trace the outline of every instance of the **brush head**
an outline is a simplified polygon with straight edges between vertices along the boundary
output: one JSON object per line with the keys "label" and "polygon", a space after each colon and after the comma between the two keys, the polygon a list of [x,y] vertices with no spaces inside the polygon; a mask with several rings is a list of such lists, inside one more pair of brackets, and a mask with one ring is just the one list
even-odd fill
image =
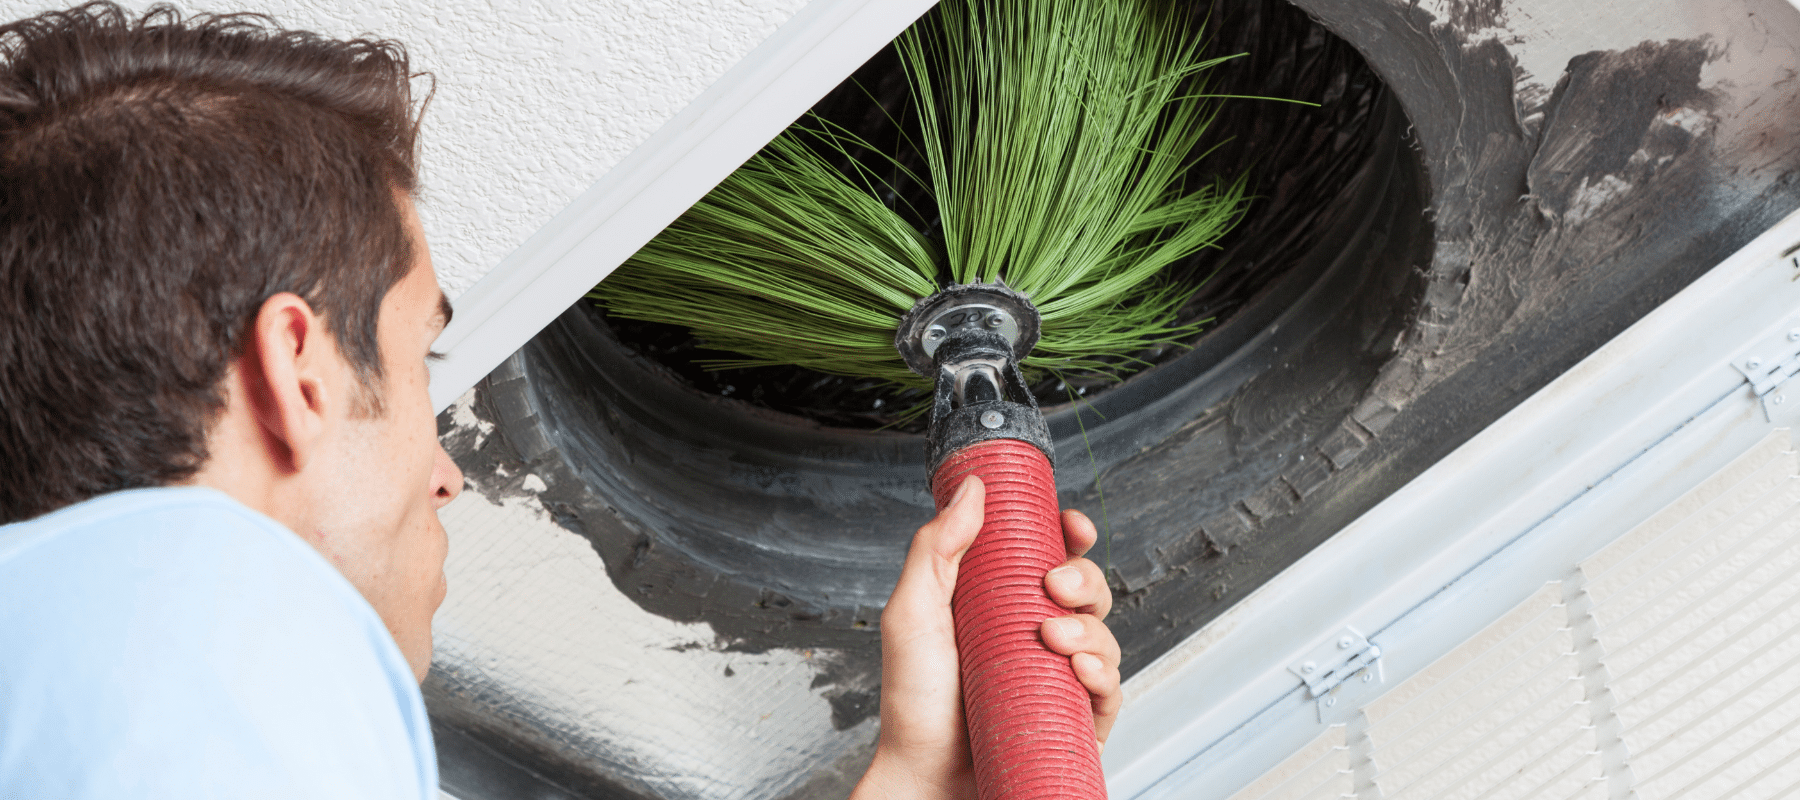
{"label": "brush head", "polygon": [[[931,386],[932,324],[983,322],[997,314],[1027,379],[1118,380],[1148,365],[1153,354],[1188,340],[1209,320],[1183,318],[1179,312],[1206,275],[1177,265],[1215,243],[1238,218],[1246,201],[1244,179],[1219,177],[1199,166],[1211,148],[1203,139],[1220,101],[1209,93],[1206,72],[1223,59],[1206,58],[1190,5],[1136,0],[946,0],[895,41],[912,102],[880,114],[902,130],[894,154],[829,119],[808,116],[789,128],[613,273],[593,294],[614,316],[683,325],[721,358],[700,363],[719,368],[786,366],[917,389]],[[1035,307],[1030,325],[1019,304]]]}

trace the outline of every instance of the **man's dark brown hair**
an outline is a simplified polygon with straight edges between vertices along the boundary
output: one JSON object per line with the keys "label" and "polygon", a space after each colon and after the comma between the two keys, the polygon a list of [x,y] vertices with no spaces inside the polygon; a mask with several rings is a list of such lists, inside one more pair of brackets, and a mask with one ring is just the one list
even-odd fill
{"label": "man's dark brown hair", "polygon": [[171,7],[157,7],[139,18],[110,3],[93,3],[0,26],[0,523],[29,518],[109,491],[172,484],[192,476],[207,460],[207,432],[224,405],[223,382],[262,302],[276,293],[295,292],[311,303],[367,386],[381,378],[376,328],[381,298],[409,271],[414,255],[394,190],[413,191],[415,126],[405,50],[390,41],[338,41],[276,27],[268,18],[249,15],[183,17]]}

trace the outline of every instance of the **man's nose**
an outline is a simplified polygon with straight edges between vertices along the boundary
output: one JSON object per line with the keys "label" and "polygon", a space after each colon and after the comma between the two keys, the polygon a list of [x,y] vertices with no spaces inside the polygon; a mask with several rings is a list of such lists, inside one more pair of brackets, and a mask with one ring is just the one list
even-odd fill
{"label": "man's nose", "polygon": [[440,509],[456,498],[462,490],[464,483],[463,475],[460,469],[448,455],[440,443],[436,451],[430,486],[433,496],[434,508]]}

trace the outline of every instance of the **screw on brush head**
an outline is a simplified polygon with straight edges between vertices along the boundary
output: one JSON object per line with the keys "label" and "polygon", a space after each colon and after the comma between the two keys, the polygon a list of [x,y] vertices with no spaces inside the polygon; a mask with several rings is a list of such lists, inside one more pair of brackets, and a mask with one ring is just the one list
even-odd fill
{"label": "screw on brush head", "polygon": [[902,316],[895,338],[896,348],[909,368],[921,375],[930,377],[935,374],[934,358],[938,349],[945,341],[958,334],[979,330],[997,333],[1010,345],[1013,361],[1022,360],[1036,344],[1039,332],[1039,314],[1026,296],[997,281],[991,284],[968,284],[954,285],[919,301]]}

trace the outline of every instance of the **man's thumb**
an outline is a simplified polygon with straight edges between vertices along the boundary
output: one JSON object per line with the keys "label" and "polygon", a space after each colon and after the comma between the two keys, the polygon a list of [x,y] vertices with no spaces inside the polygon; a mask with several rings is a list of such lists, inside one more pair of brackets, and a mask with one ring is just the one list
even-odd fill
{"label": "man's thumb", "polygon": [[979,477],[971,474],[965,477],[947,504],[927,527],[936,527],[934,533],[937,539],[931,550],[954,563],[959,562],[963,554],[973,543],[983,523],[985,500],[985,484]]}

